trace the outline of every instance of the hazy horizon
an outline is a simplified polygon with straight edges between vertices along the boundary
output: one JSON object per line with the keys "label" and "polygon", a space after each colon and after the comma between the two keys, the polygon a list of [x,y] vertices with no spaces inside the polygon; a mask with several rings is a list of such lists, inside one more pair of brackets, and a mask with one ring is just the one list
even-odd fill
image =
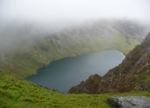
{"label": "hazy horizon", "polygon": [[46,29],[46,27],[50,29],[52,31],[58,31],[68,26],[77,25],[84,23],[91,23],[92,21],[96,21],[102,19],[110,19],[108,20],[117,19],[123,19],[127,20],[138,21],[144,23],[150,23],[149,18],[150,20],[150,13],[149,15],[150,5],[150,1],[148,0],[112,0],[104,0],[106,1],[98,0],[68,0],[62,0],[64,1],[58,0],[53,1],[51,0],[1,0],[0,7],[0,25],[1,31],[7,27],[11,26],[12,25],[16,26],[20,24],[26,26],[27,24],[33,26],[40,26],[38,27],[42,29],[42,28]]}
{"label": "hazy horizon", "polygon": [[107,18],[113,18],[118,19],[122,18],[133,19],[141,21],[145,21],[149,22],[150,16],[149,9],[150,11],[150,1],[148,0],[104,0],[106,1],[98,0],[70,0],[54,0],[56,1],[48,0],[1,0],[0,9],[0,17],[1,21],[6,21],[17,20],[28,21],[49,22],[53,22],[60,21],[58,22],[69,21],[83,21],[92,19]]}
{"label": "hazy horizon", "polygon": [[[140,22],[149,24],[150,14],[149,15],[150,5],[150,1],[148,0],[104,0],[106,1],[100,0],[66,0],[54,0],[56,1],[48,0],[1,0],[0,3],[0,38],[1,36],[0,44],[3,45],[9,44],[7,45],[10,46],[12,45],[9,43],[15,43],[17,39],[18,40],[22,39],[23,38],[31,37],[39,35],[44,36],[44,33],[52,33],[63,30],[65,28],[72,26],[80,25],[85,24],[85,28],[89,23],[89,25],[95,21],[104,20],[114,20],[118,19],[123,20],[128,20]],[[40,34],[43,33],[43,35]]]}

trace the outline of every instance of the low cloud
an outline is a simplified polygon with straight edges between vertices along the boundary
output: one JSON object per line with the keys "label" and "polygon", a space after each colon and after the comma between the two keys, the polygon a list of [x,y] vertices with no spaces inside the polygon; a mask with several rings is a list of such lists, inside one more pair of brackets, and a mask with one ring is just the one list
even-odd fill
{"label": "low cloud", "polygon": [[39,21],[48,21],[67,20],[82,20],[98,18],[125,18],[123,17],[141,20],[147,20],[147,22],[150,18],[149,9],[150,11],[150,5],[149,7],[150,1],[148,0],[62,0],[13,0],[2,0],[0,12],[1,18],[6,19],[4,20],[18,19],[34,21],[36,20]]}
{"label": "low cloud", "polygon": [[70,28],[71,26],[75,26],[86,22],[90,23],[90,21],[95,21],[99,19],[120,19],[125,18],[135,20],[142,22],[149,22],[150,16],[149,12],[150,8],[150,1],[148,0],[94,0],[1,0],[0,7],[0,45],[3,46],[11,46],[11,43],[13,43],[17,40],[22,40],[32,36],[39,36],[39,34],[44,34],[40,36],[43,36],[49,34],[58,32],[64,29],[65,28]]}

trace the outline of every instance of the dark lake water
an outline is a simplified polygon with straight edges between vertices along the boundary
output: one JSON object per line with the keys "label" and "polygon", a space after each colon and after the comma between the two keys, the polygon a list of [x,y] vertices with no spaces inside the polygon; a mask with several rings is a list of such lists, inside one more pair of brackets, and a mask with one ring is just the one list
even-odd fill
{"label": "dark lake water", "polygon": [[51,89],[56,89],[62,92],[66,93],[71,87],[76,85],[80,83],[82,81],[86,80],[90,75],[94,74],[98,74],[102,76],[110,69],[116,66],[121,63],[124,58],[125,58],[121,51],[120,52],[116,50],[108,50],[100,52],[87,54],[80,55],[76,57],[71,57],[65,58],[51,62],[46,68],[41,69],[36,72],[38,73],[34,75],[27,78],[25,79],[27,80]]}

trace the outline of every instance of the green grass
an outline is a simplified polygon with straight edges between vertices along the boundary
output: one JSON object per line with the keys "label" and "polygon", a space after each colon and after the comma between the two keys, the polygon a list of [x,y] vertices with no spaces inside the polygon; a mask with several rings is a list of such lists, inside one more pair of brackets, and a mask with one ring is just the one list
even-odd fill
{"label": "green grass", "polygon": [[40,87],[30,82],[28,82],[24,80],[19,80],[11,76],[4,74],[0,73],[0,108],[116,108],[110,104],[107,100],[108,97],[117,96],[146,96],[150,97],[150,93],[148,92],[139,92],[119,93],[114,93],[96,94],[91,95],[89,94],[66,94],[60,93],[56,91],[52,91],[42,87]]}

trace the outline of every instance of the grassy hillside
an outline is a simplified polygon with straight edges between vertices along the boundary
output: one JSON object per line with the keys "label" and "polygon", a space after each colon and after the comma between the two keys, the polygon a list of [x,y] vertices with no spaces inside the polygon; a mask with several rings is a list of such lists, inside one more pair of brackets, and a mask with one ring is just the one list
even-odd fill
{"label": "grassy hillside", "polygon": [[[136,35],[136,29],[138,32],[137,25],[132,26],[132,28],[134,32],[128,33],[125,28],[127,27],[122,25],[124,24],[116,25],[112,25],[109,23],[104,23],[100,22],[100,23],[93,24],[91,25],[78,27],[67,29],[64,30],[58,33],[52,34],[41,34],[36,38],[31,36],[30,38],[24,39],[19,41],[15,41],[12,47],[8,48],[8,49],[4,47],[0,46],[0,71],[7,73],[19,78],[24,78],[30,75],[35,74],[37,69],[42,68],[48,65],[51,61],[66,57],[71,57],[86,53],[97,52],[105,50],[114,49],[118,50],[124,53],[125,55],[138,44],[140,43],[137,41],[142,34],[138,33]],[[22,33],[20,30],[19,33]],[[20,34],[18,35],[22,35],[24,34]],[[117,28],[120,27],[119,29]]]}
{"label": "grassy hillside", "polygon": [[115,94],[111,93],[107,94],[98,94],[93,95],[83,94],[63,94],[56,91],[49,90],[45,88],[40,87],[30,82],[25,81],[23,80],[19,80],[11,76],[1,73],[0,74],[0,108],[114,108],[113,106],[108,103],[107,98],[113,96],[126,96],[133,95],[140,96],[146,96],[150,97],[150,93],[148,92],[136,92],[122,93],[124,94],[119,93]]}

